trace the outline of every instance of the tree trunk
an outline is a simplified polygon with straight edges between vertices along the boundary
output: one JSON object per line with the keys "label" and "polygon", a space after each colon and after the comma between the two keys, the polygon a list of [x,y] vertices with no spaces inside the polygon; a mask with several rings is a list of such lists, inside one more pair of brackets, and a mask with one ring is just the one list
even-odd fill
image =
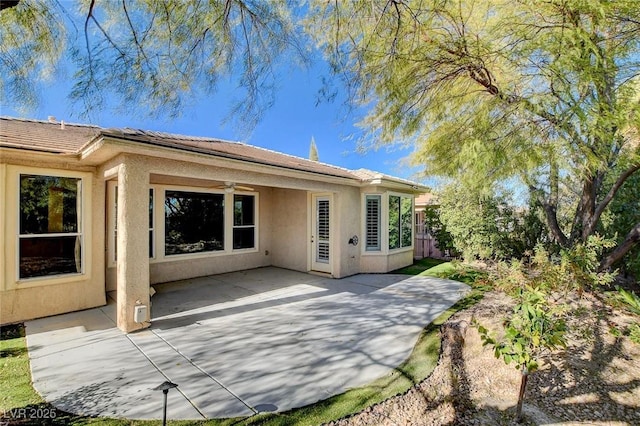
{"label": "tree trunk", "polygon": [[516,422],[520,423],[522,420],[522,409],[524,398],[526,388],[528,379],[528,371],[526,367],[522,367],[521,383],[516,411]]}
{"label": "tree trunk", "polygon": [[631,230],[627,235],[624,241],[619,245],[609,254],[603,259],[598,269],[599,272],[609,269],[615,263],[624,257],[634,246],[640,242],[640,223],[637,223]]}
{"label": "tree trunk", "polygon": [[550,173],[549,178],[550,182],[549,195],[548,199],[543,204],[543,206],[547,220],[548,225],[557,243],[564,247],[566,247],[568,243],[566,236],[559,226],[557,214],[559,195],[559,169],[558,165],[554,160],[550,164]]}
{"label": "tree trunk", "polygon": [[542,206],[545,214],[545,218],[547,226],[555,242],[557,242],[560,246],[565,247],[567,246],[569,242],[567,238],[561,229],[558,223],[557,218],[557,211],[555,206],[545,202]]}

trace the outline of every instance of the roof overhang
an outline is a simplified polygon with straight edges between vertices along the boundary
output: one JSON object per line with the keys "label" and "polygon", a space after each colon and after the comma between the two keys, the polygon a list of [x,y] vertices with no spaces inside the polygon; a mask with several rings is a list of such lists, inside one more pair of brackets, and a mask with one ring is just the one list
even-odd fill
{"label": "roof overhang", "polygon": [[265,162],[236,157],[222,153],[216,153],[200,149],[181,145],[152,143],[110,135],[101,134],[82,147],[79,154],[80,159],[95,164],[104,163],[121,154],[128,154],[146,156],[179,161],[192,162],[219,167],[236,168],[261,173],[304,179],[320,180],[324,182],[352,186],[361,186],[361,181],[354,176],[353,178],[332,175],[328,173],[322,173],[269,164]]}

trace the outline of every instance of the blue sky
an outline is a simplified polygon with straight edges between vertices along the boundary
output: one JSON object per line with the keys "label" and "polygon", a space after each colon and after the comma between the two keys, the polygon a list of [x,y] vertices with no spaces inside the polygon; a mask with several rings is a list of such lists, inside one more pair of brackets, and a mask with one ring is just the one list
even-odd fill
{"label": "blue sky", "polygon": [[370,150],[364,154],[356,152],[356,137],[361,130],[355,127],[358,118],[344,106],[344,97],[339,96],[332,102],[317,102],[324,66],[319,58],[315,65],[308,69],[293,67],[281,76],[274,106],[264,112],[263,118],[249,136],[229,124],[224,124],[223,120],[229,113],[229,98],[237,96],[230,85],[221,88],[208,98],[198,99],[189,107],[185,108],[177,119],[162,117],[154,119],[143,115],[118,114],[108,110],[92,113],[89,119],[78,119],[80,111],[66,99],[70,84],[63,79],[43,84],[40,104],[36,110],[21,114],[8,105],[2,105],[1,115],[46,120],[49,115],[71,123],[88,123],[106,127],[128,127],[189,135],[235,140],[302,157],[307,159],[312,135],[317,145],[320,161],[350,169],[366,168],[395,176],[416,180],[417,169],[411,169],[403,159],[411,153],[411,148],[381,148],[376,151]]}

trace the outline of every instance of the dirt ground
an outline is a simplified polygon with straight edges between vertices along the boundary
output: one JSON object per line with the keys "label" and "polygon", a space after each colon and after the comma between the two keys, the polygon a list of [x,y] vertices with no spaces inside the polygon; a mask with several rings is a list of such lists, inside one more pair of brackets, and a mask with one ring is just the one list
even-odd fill
{"label": "dirt ground", "polygon": [[[526,425],[640,425],[640,346],[617,332],[637,319],[609,307],[590,295],[584,295],[581,299],[571,301],[571,311],[568,319],[569,335],[567,350],[545,356],[538,371],[530,375],[523,411]],[[334,422],[332,426],[378,425],[511,425],[513,421],[520,381],[520,371],[495,358],[491,348],[482,346],[477,330],[469,325],[473,317],[490,330],[499,330],[506,314],[512,310],[513,302],[504,293],[490,292],[478,304],[453,316],[442,328],[442,346],[439,364],[430,376],[404,394],[396,396],[351,417]]]}

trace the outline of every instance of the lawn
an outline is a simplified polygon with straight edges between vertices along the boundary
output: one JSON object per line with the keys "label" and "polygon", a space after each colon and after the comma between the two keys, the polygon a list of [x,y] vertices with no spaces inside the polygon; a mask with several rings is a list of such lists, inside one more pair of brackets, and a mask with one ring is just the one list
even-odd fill
{"label": "lawn", "polygon": [[438,259],[428,258],[424,258],[414,262],[414,264],[393,272],[396,273],[411,275],[423,275],[439,277],[444,276],[448,276],[456,271],[455,265],[450,262]]}
{"label": "lawn", "polygon": [[[433,370],[437,364],[440,351],[439,327],[454,313],[471,305],[482,297],[481,291],[474,290],[467,296],[442,314],[424,329],[409,357],[389,374],[365,386],[352,389],[344,393],[308,406],[281,413],[259,415],[244,419],[226,419],[202,421],[172,421],[168,423],[175,426],[182,425],[315,425],[347,416],[399,393],[403,393],[426,378]],[[25,419],[40,415],[42,420],[44,416],[48,416],[46,423],[65,425],[103,424],[116,426],[125,425],[152,425],[162,423],[158,421],[132,421],[119,419],[91,418],[72,415],[58,410],[43,401],[31,385],[28,354],[22,326],[11,326],[3,329],[0,344],[0,425],[4,422],[24,424]],[[412,275],[426,275],[442,277],[450,277],[470,284],[478,277],[475,272],[467,269],[463,270],[450,263],[431,259],[423,259],[415,264],[395,272]]]}

